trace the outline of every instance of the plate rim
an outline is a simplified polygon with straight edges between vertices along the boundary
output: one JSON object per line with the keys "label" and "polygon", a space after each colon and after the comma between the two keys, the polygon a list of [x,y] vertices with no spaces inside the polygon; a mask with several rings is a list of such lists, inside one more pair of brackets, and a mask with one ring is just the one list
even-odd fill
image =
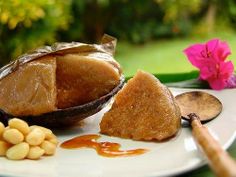
{"label": "plate rim", "polygon": [[[161,173],[157,171],[152,171],[152,176],[165,176],[180,175],[197,169],[207,164],[207,160],[205,159],[201,159],[201,160],[197,165],[195,164],[191,164],[187,166],[183,166],[175,169],[174,171],[170,171],[169,173],[164,172],[167,170],[163,170]],[[234,142],[236,138],[236,130],[227,140],[227,142],[223,145],[223,149],[227,150]],[[216,91],[214,91],[209,89],[204,89],[180,88],[170,87],[170,89],[173,93],[174,90],[176,90],[179,92],[188,91],[197,90],[210,91],[211,93]],[[19,175],[10,173],[4,173],[4,171],[1,171],[0,174],[0,176],[14,177],[19,176]],[[227,89],[230,90],[235,90],[236,92],[236,89]],[[147,174],[145,175],[150,175],[148,174]],[[60,134],[59,137],[60,139]],[[21,176],[22,176],[22,174],[20,175]],[[216,93],[217,95],[217,92]]]}

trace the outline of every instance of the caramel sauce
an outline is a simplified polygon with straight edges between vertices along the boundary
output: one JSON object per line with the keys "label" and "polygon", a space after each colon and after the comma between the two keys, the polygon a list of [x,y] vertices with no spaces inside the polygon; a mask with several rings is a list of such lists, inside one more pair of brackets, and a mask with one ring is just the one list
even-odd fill
{"label": "caramel sauce", "polygon": [[76,137],[72,139],[68,140],[64,142],[60,145],[63,148],[68,149],[87,148],[92,148],[96,150],[99,155],[107,157],[121,157],[128,156],[139,155],[143,154],[149,150],[143,149],[124,150],[119,150],[121,146],[120,144],[111,142],[97,142],[97,140],[101,137],[100,135],[92,134],[90,135],[85,135]]}

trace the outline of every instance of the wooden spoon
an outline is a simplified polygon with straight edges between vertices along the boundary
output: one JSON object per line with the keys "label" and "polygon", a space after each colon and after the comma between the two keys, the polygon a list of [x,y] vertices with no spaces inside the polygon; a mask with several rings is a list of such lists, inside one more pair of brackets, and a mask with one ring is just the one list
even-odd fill
{"label": "wooden spoon", "polygon": [[187,92],[176,96],[177,102],[181,110],[182,118],[186,120],[191,124],[193,136],[207,157],[209,161],[210,166],[216,175],[222,177],[236,177],[236,162],[231,158],[227,152],[223,150],[221,146],[211,135],[208,130],[205,126],[200,123],[205,122],[212,120],[220,114],[222,110],[222,104],[217,98],[212,95],[205,92],[197,91]]}

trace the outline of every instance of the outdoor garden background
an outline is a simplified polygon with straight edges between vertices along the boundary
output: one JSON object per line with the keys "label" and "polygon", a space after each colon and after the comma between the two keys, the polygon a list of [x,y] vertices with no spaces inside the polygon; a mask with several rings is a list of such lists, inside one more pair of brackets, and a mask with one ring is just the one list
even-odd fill
{"label": "outdoor garden background", "polygon": [[236,63],[236,4],[234,0],[161,0],[55,0],[0,0],[0,64],[1,66],[27,51],[43,45],[49,45],[58,41],[63,41],[67,42],[74,41],[86,42],[91,43],[99,41],[104,33],[110,34],[118,39],[118,43],[115,57],[120,63],[126,76],[130,76],[134,74],[137,69],[142,69],[150,72],[159,74],[166,73],[182,73],[191,71],[195,69],[187,60],[182,51],[191,44],[199,42],[203,43],[212,38],[218,38],[224,41],[227,41],[232,51],[231,59]]}

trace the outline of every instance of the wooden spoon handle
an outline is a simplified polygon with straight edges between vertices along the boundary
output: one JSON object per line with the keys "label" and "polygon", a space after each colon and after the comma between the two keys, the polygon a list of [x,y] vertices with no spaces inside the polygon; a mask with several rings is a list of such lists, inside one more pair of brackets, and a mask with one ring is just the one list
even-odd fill
{"label": "wooden spoon handle", "polygon": [[221,146],[211,135],[206,127],[201,124],[199,117],[195,114],[191,114],[189,115],[190,119],[192,128],[192,132],[195,139],[203,150],[209,161],[210,166],[216,175],[220,177],[236,177],[236,162],[231,158],[227,152],[223,150]]}

